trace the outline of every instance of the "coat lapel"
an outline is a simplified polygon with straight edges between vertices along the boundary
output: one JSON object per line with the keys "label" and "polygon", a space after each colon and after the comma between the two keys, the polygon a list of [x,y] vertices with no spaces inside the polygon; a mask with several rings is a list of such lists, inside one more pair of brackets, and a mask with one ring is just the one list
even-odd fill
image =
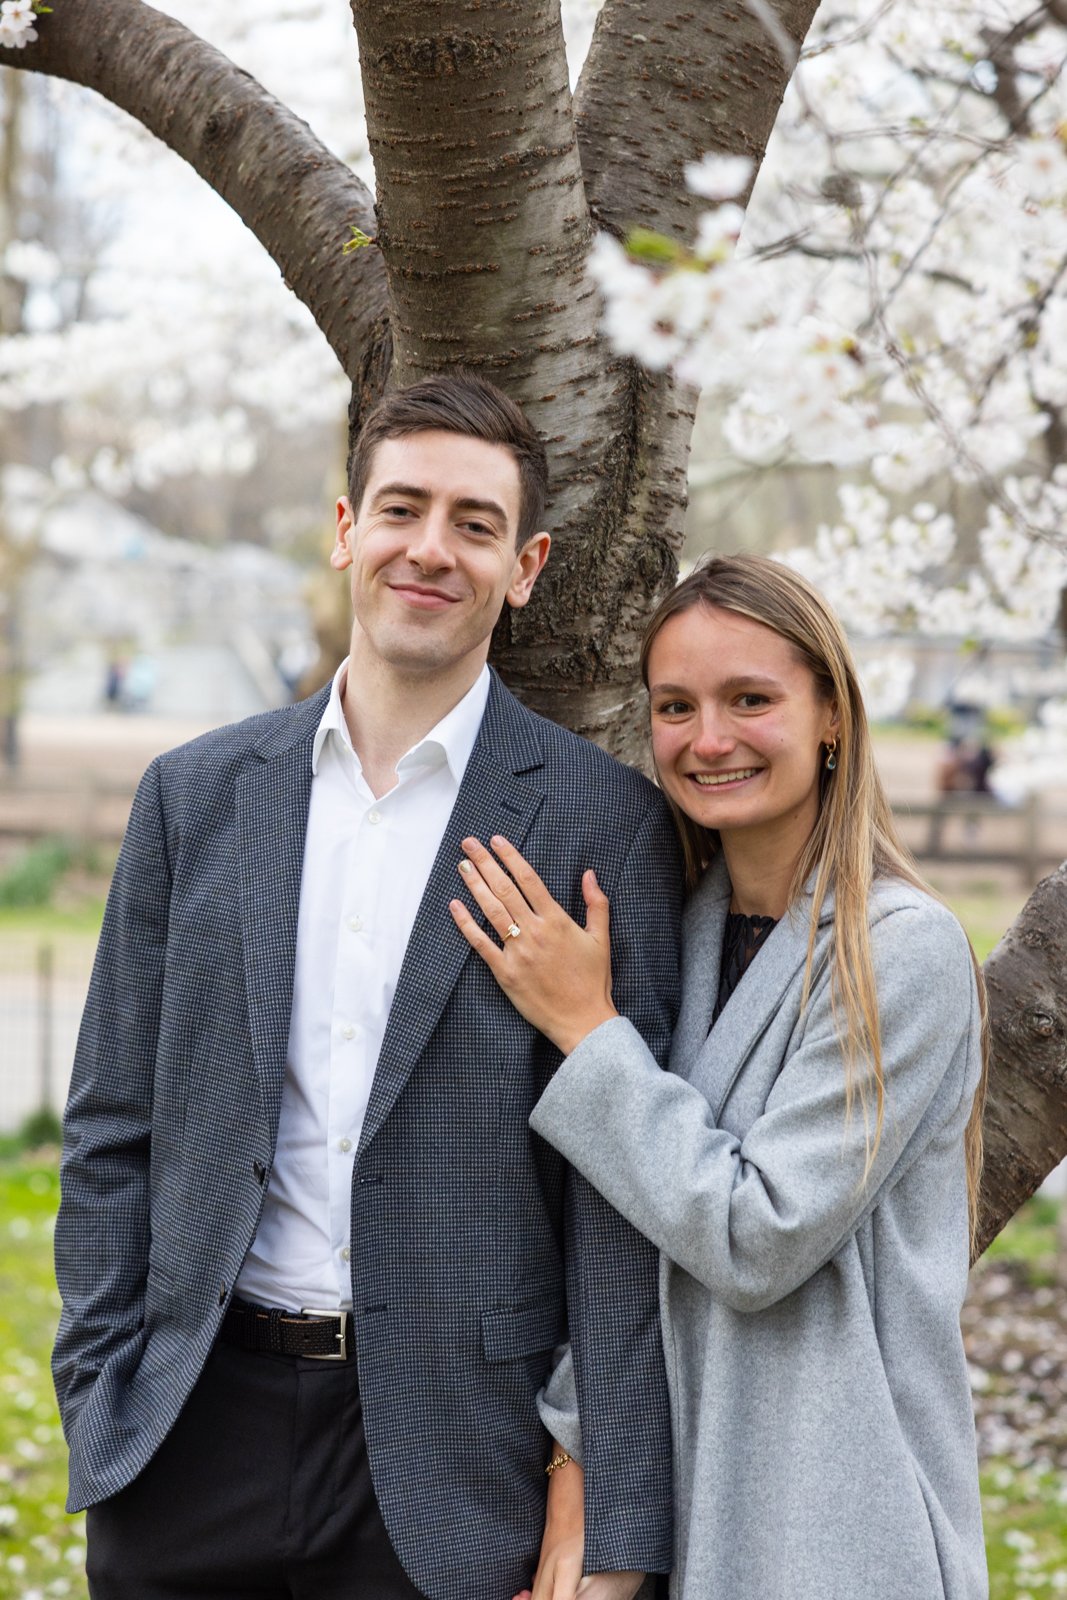
{"label": "coat lapel", "polygon": [[[724,930],[731,888],[722,858],[713,863],[694,896],[686,926],[686,952],[683,967],[685,1006],[693,1005],[691,1016],[680,1019],[677,1058],[672,1050],[672,1068],[686,1076],[706,1097],[717,1119],[737,1078],[761,1036],[778,1011],[786,991],[805,965],[812,903],[807,894],[778,921],[730,997],[713,1029],[710,1025],[718,988]],[[828,901],[819,920],[823,922],[832,914],[832,903]],[[681,1021],[685,1022],[686,1036],[681,1038]]]}
{"label": "coat lapel", "polygon": [[707,1038],[716,997],[726,916],[731,894],[730,882],[721,854],[711,864],[695,890],[685,913],[682,946],[682,1003],[671,1047],[670,1064],[673,1071],[687,1077]]}
{"label": "coat lapel", "polygon": [[241,920],[245,977],[254,1060],[273,1144],[277,1129],[290,1025],[301,875],[312,777],[312,751],[315,734],[329,696],[329,687],[294,709],[293,717],[257,751],[258,761],[239,776],[236,788],[236,809]]}
{"label": "coat lapel", "polygon": [[457,867],[461,858],[460,841],[473,834],[483,841],[500,832],[520,849],[545,795],[539,775],[543,760],[535,718],[514,699],[494,674],[485,715],[424,893],[404,957],[364,1121],[359,1150],[365,1149],[392,1109],[456,987],[471,950],[453,922],[447,905],[461,887]]}

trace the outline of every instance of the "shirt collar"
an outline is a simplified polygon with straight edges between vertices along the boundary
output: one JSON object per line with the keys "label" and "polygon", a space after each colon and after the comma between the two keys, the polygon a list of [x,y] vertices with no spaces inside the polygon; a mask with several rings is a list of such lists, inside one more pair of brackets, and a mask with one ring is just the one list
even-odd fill
{"label": "shirt collar", "polygon": [[[436,765],[441,758],[446,763],[457,786],[461,783],[481,725],[489,695],[491,676],[488,666],[484,666],[474,684],[454,707],[413,747],[397,762],[397,770],[419,765]],[[333,678],[330,697],[316,732],[312,754],[312,774],[316,776],[322,750],[331,733],[344,744],[359,767],[358,757],[353,749],[343,710],[342,698],[346,687],[350,658],[345,658]]]}

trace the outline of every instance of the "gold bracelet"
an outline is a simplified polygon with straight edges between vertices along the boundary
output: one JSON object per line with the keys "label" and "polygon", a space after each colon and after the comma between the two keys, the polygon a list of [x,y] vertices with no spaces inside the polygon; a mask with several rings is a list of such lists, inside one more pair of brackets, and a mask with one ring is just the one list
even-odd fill
{"label": "gold bracelet", "polygon": [[545,1468],[546,1475],[551,1476],[552,1473],[574,1460],[568,1452],[561,1452],[552,1459]]}

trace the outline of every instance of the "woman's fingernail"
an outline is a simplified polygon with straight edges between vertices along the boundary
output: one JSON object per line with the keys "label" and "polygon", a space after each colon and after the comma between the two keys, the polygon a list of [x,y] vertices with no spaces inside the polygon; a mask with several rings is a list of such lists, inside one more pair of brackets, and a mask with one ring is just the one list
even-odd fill
{"label": "woman's fingernail", "polygon": [[469,875],[472,871],[472,867],[469,860],[463,859],[459,864],[459,871],[465,875]]}

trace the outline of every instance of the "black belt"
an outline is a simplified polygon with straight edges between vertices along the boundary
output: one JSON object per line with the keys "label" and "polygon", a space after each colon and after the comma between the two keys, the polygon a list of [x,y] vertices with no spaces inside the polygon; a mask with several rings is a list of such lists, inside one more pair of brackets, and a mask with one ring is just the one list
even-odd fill
{"label": "black belt", "polygon": [[343,1361],[348,1358],[352,1333],[351,1313],[342,1311],[325,1311],[313,1308],[298,1312],[259,1306],[235,1298],[227,1311],[220,1329],[220,1340],[249,1351],[273,1353],[314,1359]]}

